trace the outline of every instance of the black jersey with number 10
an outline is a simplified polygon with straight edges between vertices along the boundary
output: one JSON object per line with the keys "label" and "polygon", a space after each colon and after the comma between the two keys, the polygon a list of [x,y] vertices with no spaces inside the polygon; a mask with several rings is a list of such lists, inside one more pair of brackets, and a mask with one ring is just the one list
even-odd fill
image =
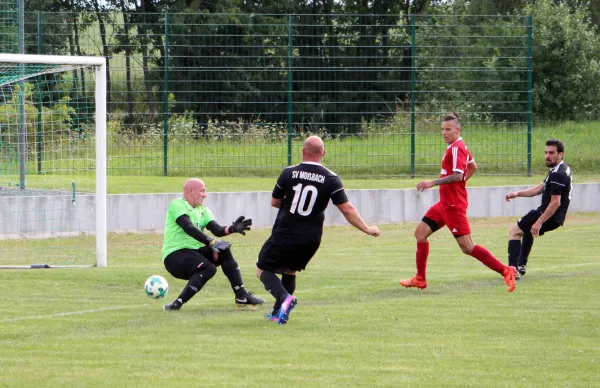
{"label": "black jersey with number 10", "polygon": [[330,199],[336,206],[348,202],[342,183],[337,175],[318,163],[312,162],[303,162],[284,169],[278,179],[272,194],[273,198],[283,199],[273,229],[273,236],[310,235],[317,237],[322,234],[324,218],[324,214]]}

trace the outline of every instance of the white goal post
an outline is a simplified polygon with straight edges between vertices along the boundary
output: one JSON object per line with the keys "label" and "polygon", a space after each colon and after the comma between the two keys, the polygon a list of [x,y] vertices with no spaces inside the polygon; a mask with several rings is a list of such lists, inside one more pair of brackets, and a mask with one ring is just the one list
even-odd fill
{"label": "white goal post", "polygon": [[[5,209],[15,209],[19,194],[12,194],[18,190],[25,191],[25,174],[33,183],[43,172],[35,171],[36,164],[49,170],[51,166],[60,165],[48,175],[47,182],[33,195],[28,193],[28,206],[38,206],[33,211],[38,219],[31,215],[25,220],[29,223],[60,225],[67,223],[63,220],[53,221],[44,220],[40,203],[46,203],[38,199],[46,194],[38,194],[49,187],[51,182],[62,179],[72,185],[73,208],[86,208],[75,203],[77,187],[74,179],[61,175],[67,166],[76,165],[74,175],[86,168],[93,171],[88,173],[90,182],[89,205],[93,211],[87,213],[89,219],[95,215],[95,225],[93,220],[76,221],[78,225],[90,223],[91,227],[84,231],[71,231],[67,234],[61,235],[57,225],[51,232],[31,238],[23,237],[24,233],[10,229],[10,225],[1,225],[12,223],[11,219],[0,219],[0,236],[3,232],[8,236],[17,236],[15,240],[48,240],[74,237],[78,234],[89,240],[91,235],[95,235],[95,262],[65,264],[58,259],[57,265],[28,263],[17,261],[15,263],[29,265],[11,265],[6,261],[0,261],[0,268],[36,268],[94,266],[107,267],[107,169],[106,92],[106,61],[105,57],[13,54],[0,54],[0,87],[2,93],[0,107],[14,115],[8,119],[0,117],[0,136],[4,128],[4,138],[0,137],[0,147],[4,139],[6,156],[10,153],[11,162],[17,167],[11,171],[4,171],[4,175],[10,177],[12,183],[5,185],[0,181],[0,189],[4,189],[4,206],[0,211],[9,212]],[[55,130],[57,124],[53,122],[44,126],[39,132],[45,136],[55,136],[52,141],[38,145],[22,145],[28,138],[36,139],[36,134],[31,123],[32,117],[25,118],[25,91],[36,90],[35,81],[45,77],[54,83],[50,92],[45,92],[46,101],[39,97],[33,102],[27,102],[28,112],[39,110],[39,117],[46,113],[53,121],[58,114],[58,108],[48,107],[48,93],[55,93],[62,98],[57,104],[68,107],[72,113],[70,118],[60,121],[61,129]],[[66,125],[70,125],[71,116],[79,119],[85,114],[77,115],[78,105],[68,96],[76,94],[64,89],[82,87],[77,84],[78,70],[83,74],[84,69],[89,72],[89,78],[95,78],[95,82],[88,85],[89,90],[93,84],[95,89],[85,101],[89,101],[90,107],[86,107],[85,113],[90,116],[85,123],[88,134],[86,140],[91,149],[82,151],[80,145],[71,152],[77,156],[63,156],[71,151],[64,151],[65,143],[83,142],[84,131],[77,132]],[[54,251],[46,249],[40,257],[56,251],[65,251],[65,243],[54,245]],[[16,215],[14,219],[22,219],[25,212],[21,210],[14,210]],[[22,242],[14,242],[16,252],[24,252],[24,248],[19,248]],[[0,247],[13,241],[9,237],[4,240],[0,239]],[[71,203],[70,199],[71,193],[68,189],[63,196],[68,198],[67,203]],[[51,160],[50,151],[62,155]],[[60,144],[54,150],[49,144]],[[90,242],[90,250],[94,249],[92,240]],[[90,155],[87,160],[82,160],[86,155]],[[40,259],[32,256],[31,261]],[[0,166],[0,179],[3,172]],[[37,119],[35,125],[41,125]],[[64,162],[67,157],[73,158]],[[35,116],[29,112],[27,116]],[[63,88],[57,93],[57,88]],[[54,131],[52,135],[45,134]],[[85,213],[77,216],[84,217]],[[95,180],[95,191],[93,186]]]}

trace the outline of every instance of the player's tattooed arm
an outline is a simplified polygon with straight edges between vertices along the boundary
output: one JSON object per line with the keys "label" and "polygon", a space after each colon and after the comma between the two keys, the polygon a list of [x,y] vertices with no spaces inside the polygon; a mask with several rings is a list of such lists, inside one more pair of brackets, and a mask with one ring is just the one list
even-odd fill
{"label": "player's tattooed arm", "polygon": [[423,191],[436,185],[448,184],[461,181],[463,178],[463,172],[454,172],[453,174],[439,179],[429,181],[425,181],[421,182],[417,185],[417,190]]}
{"label": "player's tattooed arm", "polygon": [[445,177],[434,180],[433,181],[433,186],[437,185],[448,184],[458,182],[462,180],[463,178],[463,172],[454,172],[453,174]]}

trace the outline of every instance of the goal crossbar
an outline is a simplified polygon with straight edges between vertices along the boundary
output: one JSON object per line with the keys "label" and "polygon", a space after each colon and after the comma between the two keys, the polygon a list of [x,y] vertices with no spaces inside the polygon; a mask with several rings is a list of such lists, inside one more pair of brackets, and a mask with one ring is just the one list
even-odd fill
{"label": "goal crossbar", "polygon": [[0,54],[0,62],[19,63],[26,64],[45,64],[68,65],[78,65],[105,66],[107,60],[103,57],[85,56],[67,56],[47,55],[25,54]]}

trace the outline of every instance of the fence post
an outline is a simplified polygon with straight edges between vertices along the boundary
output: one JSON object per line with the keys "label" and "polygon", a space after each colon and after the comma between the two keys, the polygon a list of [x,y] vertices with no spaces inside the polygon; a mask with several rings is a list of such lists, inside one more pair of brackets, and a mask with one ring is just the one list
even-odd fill
{"label": "fence post", "polygon": [[[21,189],[25,189],[26,170],[26,127],[25,92],[25,81],[18,81],[19,89],[18,97],[19,111],[19,123],[18,127],[19,151],[19,159],[20,173],[19,186]],[[24,19],[24,0],[18,0],[18,49],[20,54],[25,54],[25,45],[24,32],[25,28]],[[22,63],[19,67],[23,75],[24,73],[24,66]]]}
{"label": "fence post", "polygon": [[415,128],[416,82],[416,15],[412,15],[411,18],[411,80],[410,84],[411,114],[410,145],[411,149],[410,162],[411,174],[411,178],[415,178],[415,156],[416,152],[415,135]]}
{"label": "fence post", "polygon": [[292,164],[292,145],[293,123],[293,34],[294,16],[289,14],[288,19],[288,82],[287,125],[288,136],[287,137],[287,143],[288,149],[287,156],[287,164],[288,166]]}
{"label": "fence post", "polygon": [[[42,132],[42,124],[43,100],[42,91],[40,86],[40,82],[36,82],[38,93],[37,116],[37,139],[36,143],[37,157],[37,174],[41,176],[42,170],[42,143],[43,139]],[[41,12],[37,12],[37,54],[43,54],[43,48],[42,17]]]}
{"label": "fence post", "polygon": [[169,14],[165,14],[164,30],[165,36],[164,43],[165,49],[163,75],[164,73],[163,94],[163,177],[168,175],[168,129],[169,108],[168,104],[169,90],[169,44],[168,40],[169,32]]}
{"label": "fence post", "polygon": [[527,19],[528,44],[527,51],[527,175],[532,176],[531,158],[532,146],[532,108],[533,110],[532,101],[532,71],[533,73],[532,64],[532,17],[530,14]]}

